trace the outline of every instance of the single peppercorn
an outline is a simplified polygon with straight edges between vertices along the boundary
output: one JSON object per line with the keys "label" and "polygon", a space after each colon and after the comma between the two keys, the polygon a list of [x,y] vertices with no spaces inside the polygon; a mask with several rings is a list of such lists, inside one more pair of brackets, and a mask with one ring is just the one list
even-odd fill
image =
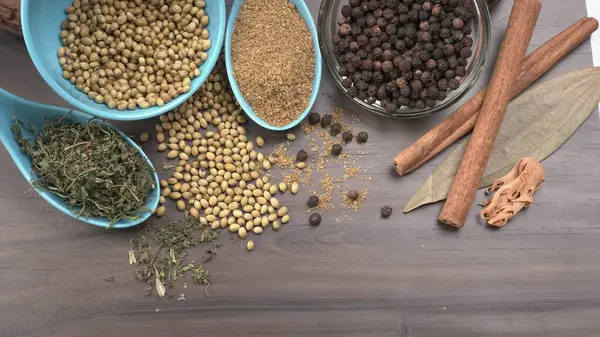
{"label": "single peppercorn", "polygon": [[460,66],[456,68],[456,75],[460,77],[462,77],[466,76],[467,72],[465,67],[461,66]]}
{"label": "single peppercorn", "polygon": [[427,70],[431,71],[437,68],[437,62],[433,59],[429,59],[428,61],[427,59],[426,66]]}
{"label": "single peppercorn", "polygon": [[311,112],[308,117],[309,124],[311,125],[315,125],[319,123],[321,118],[319,113],[315,112]]}
{"label": "single peppercorn", "polygon": [[442,91],[447,91],[448,87],[448,80],[444,79],[440,79],[438,82],[438,89]]}
{"label": "single peppercorn", "polygon": [[384,218],[386,218],[390,217],[393,211],[391,207],[389,206],[383,206],[381,209],[381,216]]}
{"label": "single peppercorn", "polygon": [[353,135],[351,131],[344,131],[342,134],[342,140],[347,143],[353,140]]}
{"label": "single peppercorn", "polygon": [[353,98],[357,96],[358,94],[358,89],[356,87],[352,87],[347,89],[347,94],[351,97]]}
{"label": "single peppercorn", "polygon": [[335,144],[331,147],[331,151],[330,152],[332,156],[336,156],[336,157],[340,155],[343,149],[342,145],[340,144]]}
{"label": "single peppercorn", "polygon": [[309,219],[309,224],[314,227],[320,225],[321,221],[321,216],[320,214],[315,212],[315,213],[310,214]]}
{"label": "single peppercorn", "polygon": [[308,199],[307,201],[307,205],[309,208],[313,208],[318,206],[320,201],[319,197],[315,195],[311,195]]}
{"label": "single peppercorn", "polygon": [[362,131],[364,132],[359,132],[356,137],[357,142],[360,144],[366,143],[368,139],[368,135],[367,132],[366,132]]}
{"label": "single peppercorn", "polygon": [[305,150],[301,149],[302,150],[299,150],[296,156],[296,161],[299,162],[305,162],[307,160],[308,156],[307,152]]}
{"label": "single peppercorn", "polygon": [[332,136],[334,136],[338,135],[341,131],[342,128],[340,124],[338,123],[332,123],[330,128],[330,132]]}
{"label": "single peppercorn", "polygon": [[351,201],[355,201],[359,199],[360,195],[360,193],[356,190],[349,190],[346,195],[349,200]]}
{"label": "single peppercorn", "polygon": [[459,88],[460,84],[458,80],[456,79],[451,79],[448,81],[449,87],[451,90],[455,90]]}

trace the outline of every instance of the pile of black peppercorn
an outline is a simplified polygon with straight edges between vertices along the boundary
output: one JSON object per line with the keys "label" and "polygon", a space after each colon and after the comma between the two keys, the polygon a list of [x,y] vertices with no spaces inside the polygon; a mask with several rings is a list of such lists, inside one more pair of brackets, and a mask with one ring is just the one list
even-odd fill
{"label": "pile of black peppercorn", "polygon": [[470,22],[472,14],[468,9],[459,5],[459,0],[350,0],[342,8],[338,32],[333,38],[336,53],[340,66],[337,72],[343,77],[342,84],[350,95],[371,104],[379,103],[389,114],[404,106],[421,109],[435,106],[437,101],[445,99],[448,91],[457,89],[460,84],[459,80],[467,74],[467,59],[472,56],[473,39],[469,36],[471,32]]}

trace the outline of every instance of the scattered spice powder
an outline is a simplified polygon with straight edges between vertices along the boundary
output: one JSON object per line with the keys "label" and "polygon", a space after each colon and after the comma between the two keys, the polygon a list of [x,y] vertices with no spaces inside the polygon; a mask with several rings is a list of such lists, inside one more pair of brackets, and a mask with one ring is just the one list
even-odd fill
{"label": "scattered spice powder", "polygon": [[259,117],[271,125],[279,127],[287,125],[297,118],[308,107],[312,89],[315,62],[314,49],[311,34],[304,20],[295,7],[288,0],[246,0],[241,8],[234,27],[231,44],[232,66],[238,84],[245,98]]}
{"label": "scattered spice powder", "polygon": [[366,199],[369,191],[370,190],[366,189],[364,190],[359,192],[359,196],[356,200],[352,200],[348,197],[347,192],[344,191],[340,192],[340,194],[343,200],[343,204],[348,207],[353,209],[356,211],[360,208]]}

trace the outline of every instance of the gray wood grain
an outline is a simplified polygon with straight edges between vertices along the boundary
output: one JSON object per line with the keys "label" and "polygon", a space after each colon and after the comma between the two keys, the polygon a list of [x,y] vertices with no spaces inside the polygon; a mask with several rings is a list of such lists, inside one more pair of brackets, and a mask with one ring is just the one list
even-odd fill
{"label": "gray wood grain", "polygon": [[[395,121],[366,114],[349,105],[325,73],[321,94],[314,111],[327,112],[333,104],[345,106],[359,117],[371,137],[365,146],[352,145],[347,151],[367,151],[360,164],[376,182],[368,186],[372,192],[360,212],[350,212],[353,222],[338,223],[332,219],[343,211],[340,207],[326,214],[322,226],[311,229],[305,222],[304,203],[309,192],[306,188],[299,196],[283,198],[297,216],[278,233],[268,232],[257,239],[257,249],[249,255],[239,240],[226,240],[217,258],[209,264],[214,279],[207,299],[200,286],[183,289],[189,301],[165,301],[143,296],[144,288],[132,279],[127,260],[128,241],[137,230],[107,231],[76,222],[58,212],[31,191],[4,149],[0,146],[0,336],[238,336],[264,336],[483,337],[492,336],[535,337],[600,336],[600,194],[600,144],[598,117],[595,113],[563,148],[544,162],[548,181],[535,196],[535,204],[501,230],[491,230],[478,221],[475,205],[463,230],[450,231],[435,224],[441,204],[425,207],[405,216],[400,209],[441,158],[437,158],[406,178],[393,175],[390,163],[392,157],[441,119],[444,114],[416,121]],[[28,99],[55,105],[66,105],[42,80],[29,59],[21,40],[0,32],[0,87]],[[546,0],[530,48],[539,45],[585,14],[585,1]],[[544,78],[572,69],[591,65],[590,45],[586,42]],[[502,1],[493,11],[493,52],[497,51],[512,1]],[[152,121],[117,123],[128,133],[137,134],[151,127]],[[378,218],[379,208],[385,204],[395,207],[395,214],[387,221]],[[157,166],[164,162],[149,143],[146,147]],[[490,59],[479,87],[485,85],[494,60]],[[310,0],[308,4],[316,17],[319,1]],[[293,143],[295,151],[308,145],[302,140]],[[279,139],[283,135],[269,134],[267,141]],[[114,275],[114,284],[103,280]],[[250,133],[257,136],[257,129],[252,127]]]}

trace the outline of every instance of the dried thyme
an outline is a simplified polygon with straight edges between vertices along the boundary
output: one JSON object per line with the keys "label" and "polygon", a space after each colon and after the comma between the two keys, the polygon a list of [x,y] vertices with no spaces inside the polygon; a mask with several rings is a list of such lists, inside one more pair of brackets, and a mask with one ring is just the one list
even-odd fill
{"label": "dried thyme", "polygon": [[137,219],[140,213],[146,211],[145,204],[149,193],[154,187],[153,170],[140,153],[113,129],[100,123],[91,122],[83,124],[63,123],[47,123],[36,133],[34,142],[26,141],[18,122],[13,125],[13,131],[22,151],[31,157],[33,171],[38,177],[33,183],[36,188],[45,189],[63,198],[76,214],[83,217],[103,217],[111,220],[111,225],[122,219]]}

